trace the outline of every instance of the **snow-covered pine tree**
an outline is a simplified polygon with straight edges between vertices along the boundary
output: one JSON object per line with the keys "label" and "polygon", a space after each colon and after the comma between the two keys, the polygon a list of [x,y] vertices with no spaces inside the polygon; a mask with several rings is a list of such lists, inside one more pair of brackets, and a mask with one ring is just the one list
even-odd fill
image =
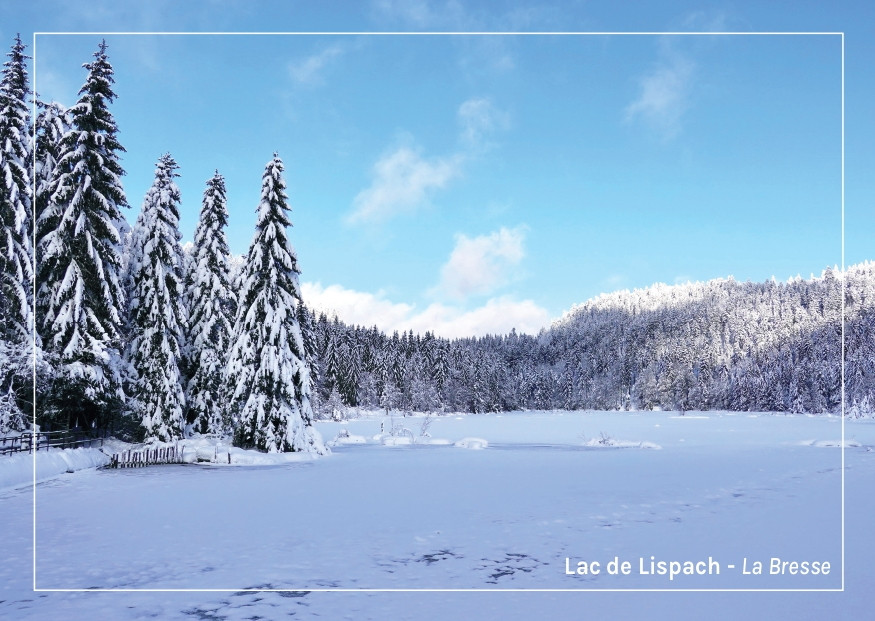
{"label": "snow-covered pine tree", "polygon": [[[69,127],[66,109],[55,101],[47,104],[36,102],[40,109],[35,122],[34,173],[35,178],[34,213],[36,224],[36,265],[42,261],[39,253],[42,239],[57,227],[59,216],[58,210],[50,210],[51,198],[55,191],[60,174],[58,163],[62,153],[61,142]],[[48,214],[54,214],[55,220],[50,220]]]}
{"label": "snow-covered pine tree", "polygon": [[33,322],[33,254],[30,242],[30,234],[33,217],[29,169],[30,157],[30,117],[27,100],[29,94],[24,49],[20,36],[16,36],[3,68],[3,77],[0,81],[0,174],[3,180],[0,186],[0,423],[0,432],[25,428],[28,417],[23,413],[32,409],[30,401],[31,362],[34,344],[32,336]]}
{"label": "snow-covered pine tree", "polygon": [[300,451],[319,454],[327,452],[320,435],[312,426],[309,367],[296,312],[301,296],[296,255],[287,238],[286,228],[290,226],[282,160],[275,154],[264,171],[256,231],[249,250],[238,297],[238,307],[235,322],[235,339],[228,368],[229,376],[237,379],[234,397],[240,407],[235,438],[236,444],[269,452]]}
{"label": "snow-covered pine tree", "polygon": [[15,42],[7,55],[10,59],[5,63],[0,84],[0,171],[3,181],[0,186],[0,277],[0,313],[3,319],[3,338],[26,347],[31,340],[32,328],[32,288],[33,268],[31,244],[32,212],[30,175],[28,169],[30,158],[30,118],[27,100],[29,94],[24,49],[20,36],[16,36]]}
{"label": "snow-covered pine tree", "polygon": [[23,412],[31,409],[30,399],[31,363],[34,344],[32,339],[33,303],[32,289],[33,267],[33,255],[30,240],[32,224],[32,194],[29,171],[30,155],[30,118],[27,100],[29,93],[24,48],[20,36],[16,37],[3,68],[0,84],[0,174],[3,180],[0,184],[0,319],[0,430],[23,429],[27,418]]}
{"label": "snow-covered pine tree", "polygon": [[309,367],[311,408],[315,415],[318,411],[321,403],[320,394],[318,390],[321,372],[319,361],[319,347],[316,340],[315,331],[315,319],[313,314],[302,301],[297,305],[297,318],[302,335],[304,350]]}
{"label": "snow-covered pine tree", "polygon": [[330,324],[326,324],[325,330],[326,334],[325,343],[322,353],[321,358],[323,362],[322,367],[322,374],[320,378],[320,387],[322,400],[327,400],[331,392],[336,389],[339,383],[340,371],[337,342],[340,337],[338,331],[339,321],[336,317],[334,322]]}
{"label": "snow-covered pine tree", "polygon": [[[37,101],[40,110],[35,121],[35,144],[32,155],[32,167],[34,179],[34,191],[35,250],[34,265],[39,266],[42,262],[41,254],[43,246],[41,242],[45,236],[55,230],[60,220],[60,214],[55,210],[50,210],[51,200],[59,178],[58,163],[61,153],[61,140],[69,127],[65,109],[59,104],[54,102],[47,104]],[[38,417],[37,422],[43,429],[51,428],[53,421],[47,419],[46,399],[50,399],[53,392],[52,383],[55,379],[55,369],[58,358],[57,353],[42,351],[40,335],[37,335],[35,345],[36,396]],[[35,317],[45,317],[45,309],[40,307],[41,298],[37,296],[35,302]],[[66,414],[62,413],[60,423],[64,423]]]}
{"label": "snow-covered pine tree", "polygon": [[306,358],[310,364],[311,386],[311,394],[315,388],[318,378],[318,347],[315,337],[315,323],[313,315],[303,302],[300,302],[297,307],[297,319],[301,330]]}
{"label": "snow-covered pine tree", "polygon": [[187,366],[190,377],[187,386],[187,419],[200,433],[221,433],[229,429],[231,421],[229,407],[232,393],[225,375],[225,362],[232,335],[235,297],[230,285],[229,264],[229,250],[224,229],[228,221],[225,181],[218,171],[207,183],[198,224],[195,232],[190,271],[186,285],[189,310],[189,329],[187,343]]}
{"label": "snow-covered pine tree", "polygon": [[[137,298],[135,279],[136,274],[143,259],[143,250],[145,243],[147,210],[143,208],[145,203],[141,207],[134,224],[128,231],[122,234],[121,281],[125,295],[126,307],[122,319],[122,339],[129,347],[131,339],[137,334],[137,329],[133,322],[133,310],[131,305]],[[136,376],[131,374],[133,370],[127,367],[125,381],[127,385],[136,381]]]}
{"label": "snow-covered pine tree", "polygon": [[186,315],[183,299],[184,285],[181,272],[180,234],[178,229],[180,192],[174,181],[178,165],[168,153],[158,160],[153,184],[145,196],[134,238],[138,246],[132,249],[137,260],[130,265],[132,299],[129,304],[131,332],[126,357],[136,374],[136,381],[128,391],[133,413],[142,420],[147,440],[167,441],[183,437],[185,398],[179,366]]}
{"label": "snow-covered pine tree", "polygon": [[116,137],[117,127],[107,105],[114,100],[112,69],[106,55],[107,46],[103,41],[94,55],[94,61],[84,65],[89,73],[77,103],[69,110],[71,126],[61,140],[53,193],[40,218],[53,224],[40,241],[37,283],[38,310],[37,327],[45,350],[56,358],[58,378],[44,405],[48,410],[61,413],[68,423],[78,419],[80,423],[104,426],[117,410],[123,397],[118,361],[120,311],[124,306],[124,296],[119,277],[120,260],[118,223],[123,221],[119,208],[127,205],[120,179],[124,172],[119,163],[118,153],[124,150]]}

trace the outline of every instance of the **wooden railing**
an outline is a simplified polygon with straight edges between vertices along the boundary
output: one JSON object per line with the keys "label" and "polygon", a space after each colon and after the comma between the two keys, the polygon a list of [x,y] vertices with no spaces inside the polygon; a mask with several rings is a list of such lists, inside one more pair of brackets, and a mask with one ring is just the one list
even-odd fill
{"label": "wooden railing", "polygon": [[129,450],[114,454],[110,457],[110,463],[105,467],[110,468],[121,468],[142,467],[150,465],[167,464],[174,464],[181,463],[181,454],[179,454],[175,446],[170,446],[151,449]]}
{"label": "wooden railing", "polygon": [[104,439],[89,436],[78,431],[55,431],[53,432],[23,433],[19,435],[0,437],[0,455],[21,452],[30,452],[34,450],[47,450],[51,448],[67,448],[102,447]]}

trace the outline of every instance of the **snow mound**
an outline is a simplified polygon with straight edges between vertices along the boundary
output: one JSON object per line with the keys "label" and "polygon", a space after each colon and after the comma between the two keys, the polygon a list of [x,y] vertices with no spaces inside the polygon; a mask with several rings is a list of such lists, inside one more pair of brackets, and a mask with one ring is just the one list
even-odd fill
{"label": "snow mound", "polygon": [[315,460],[317,456],[309,453],[301,452],[275,453],[263,453],[252,450],[246,450],[234,447],[226,450],[225,457],[226,463],[219,459],[218,464],[227,463],[228,455],[230,455],[230,461],[231,465],[278,465],[297,462],[302,462]]}
{"label": "snow mound", "polygon": [[276,465],[313,460],[317,456],[301,452],[275,453],[265,453],[255,450],[249,450],[227,445],[215,439],[205,438],[198,438],[193,441],[189,440],[179,442],[179,449],[184,463],[194,463],[205,462],[217,465]]}
{"label": "snow mound", "polygon": [[458,448],[472,449],[477,450],[487,448],[489,443],[486,439],[471,437],[466,437],[454,443],[454,446]]}
{"label": "snow mound", "polygon": [[[103,466],[109,463],[109,457],[97,448],[78,448],[72,449],[36,451],[36,481],[42,481],[53,478],[65,473]],[[0,489],[25,486],[32,484],[34,476],[34,454],[26,452],[0,457]]]}
{"label": "snow mound", "polygon": [[382,444],[386,446],[391,446],[412,445],[414,442],[414,437],[405,435],[399,436],[384,435],[379,437]]}
{"label": "snow mound", "polygon": [[429,445],[448,445],[452,444],[451,440],[440,438],[421,437],[416,438],[416,444]]}
{"label": "snow mound", "polygon": [[846,439],[844,441],[836,439],[838,440],[813,440],[803,441],[798,444],[805,446],[836,448],[858,448],[862,446],[858,441]]}
{"label": "snow mound", "polygon": [[655,443],[647,441],[626,441],[608,437],[609,438],[593,438],[584,442],[583,446],[594,448],[628,448],[651,449],[661,449],[662,447]]}
{"label": "snow mound", "polygon": [[[202,447],[197,447],[195,452],[196,456],[196,460],[200,462],[204,461],[209,462],[218,462],[220,459],[219,450],[218,446],[212,448],[212,450],[207,446]],[[221,452],[226,453],[226,450]]]}
{"label": "snow mound", "polygon": [[367,439],[363,436],[350,434],[347,430],[344,429],[332,440],[327,443],[330,447],[341,445],[348,445],[363,444],[367,443]]}

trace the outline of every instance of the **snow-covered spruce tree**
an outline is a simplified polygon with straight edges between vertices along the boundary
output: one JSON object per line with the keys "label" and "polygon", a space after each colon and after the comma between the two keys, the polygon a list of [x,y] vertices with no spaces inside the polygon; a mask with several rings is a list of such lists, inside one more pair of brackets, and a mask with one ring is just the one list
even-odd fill
{"label": "snow-covered spruce tree", "polygon": [[67,424],[77,420],[82,424],[106,425],[119,409],[123,396],[119,371],[119,325],[124,296],[119,277],[120,260],[118,223],[123,221],[119,208],[127,205],[120,179],[124,172],[119,163],[118,153],[124,150],[116,137],[117,127],[107,105],[116,98],[112,89],[113,71],[107,59],[105,43],[101,43],[92,63],[84,64],[89,74],[78,101],[69,111],[71,125],[61,140],[53,192],[40,218],[52,227],[37,226],[44,232],[38,251],[37,327],[45,350],[57,360],[57,380],[41,406],[49,413],[61,413]]}
{"label": "snow-covered spruce tree", "polygon": [[264,171],[256,231],[245,264],[235,321],[235,339],[228,367],[229,376],[237,379],[234,397],[239,406],[235,442],[240,446],[271,452],[300,451],[319,454],[327,452],[320,435],[312,426],[309,369],[296,309],[301,299],[296,255],[287,238],[286,229],[290,225],[282,162],[276,153]]}
{"label": "snow-covered spruce tree", "polygon": [[30,158],[30,118],[27,100],[29,95],[24,49],[26,49],[17,35],[4,66],[0,83],[0,194],[0,319],[0,422],[0,430],[23,429],[27,419],[24,413],[31,410],[31,365],[34,343],[32,338],[33,302],[32,292],[33,258],[30,237],[32,222],[32,200],[29,170]]}
{"label": "snow-covered spruce tree", "polygon": [[[47,104],[37,101],[40,110],[35,121],[35,144],[32,156],[35,192],[33,201],[36,240],[34,246],[35,251],[34,265],[39,266],[42,262],[41,252],[43,247],[41,240],[56,229],[61,215],[55,210],[50,210],[51,198],[57,185],[59,174],[58,163],[61,153],[61,141],[69,126],[66,115],[66,111],[61,105],[54,102]],[[55,422],[64,424],[66,420],[62,414],[60,421],[47,420],[46,400],[53,394],[52,382],[56,379],[54,371],[57,366],[58,355],[54,352],[44,352],[38,334],[35,345],[36,396],[37,400],[38,424],[47,429]],[[40,297],[35,299],[35,317],[45,317],[45,309],[40,307]]]}
{"label": "snow-covered spruce tree", "polygon": [[24,47],[18,35],[5,63],[0,84],[0,174],[2,178],[0,185],[0,276],[0,313],[3,319],[3,338],[26,347],[31,340],[32,328],[32,253],[30,239],[32,223],[31,183],[28,167],[30,160],[30,118],[27,100],[29,92],[25,62]]}
{"label": "snow-covered spruce tree", "polygon": [[306,358],[310,366],[311,384],[311,394],[314,390],[318,380],[318,346],[316,342],[315,331],[315,323],[313,315],[303,302],[300,302],[297,307],[297,319],[302,333],[302,337]]}
{"label": "snow-covered spruce tree", "polygon": [[[62,140],[69,128],[67,113],[63,106],[55,102],[47,104],[36,102],[40,109],[35,122],[34,174],[35,178],[34,217],[36,224],[36,264],[40,263],[41,240],[56,228],[60,215],[57,210],[51,210],[51,198],[57,186],[60,175],[58,163],[62,153]],[[50,214],[54,214],[54,220],[50,219]]]}
{"label": "snow-covered spruce tree", "polygon": [[137,377],[128,391],[131,412],[142,421],[147,440],[167,441],[183,437],[185,398],[179,367],[186,314],[183,299],[184,284],[181,272],[180,234],[178,229],[180,192],[175,183],[177,164],[167,153],[157,161],[154,183],[146,194],[133,238],[137,246],[133,248],[130,268],[132,297],[129,302],[130,333],[126,357]]}
{"label": "snow-covered spruce tree", "polygon": [[189,310],[189,328],[187,342],[187,367],[190,377],[187,386],[187,419],[200,433],[221,433],[231,428],[229,405],[233,389],[229,390],[225,372],[225,364],[233,330],[234,296],[230,283],[229,266],[229,250],[224,230],[227,225],[226,189],[223,177],[217,172],[207,183],[198,225],[195,232],[191,266],[186,285]]}

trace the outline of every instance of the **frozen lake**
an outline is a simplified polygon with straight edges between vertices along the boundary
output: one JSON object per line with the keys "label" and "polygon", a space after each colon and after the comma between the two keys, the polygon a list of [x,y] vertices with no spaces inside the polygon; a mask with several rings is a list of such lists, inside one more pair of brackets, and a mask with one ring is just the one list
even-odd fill
{"label": "frozen lake", "polygon": [[[436,418],[429,429],[433,440],[446,439],[449,444],[384,446],[371,440],[389,421],[382,417],[318,425],[327,441],[343,429],[370,442],[336,447],[331,457],[311,462],[259,467],[169,466],[132,470],[78,472],[38,485],[36,497],[37,587],[41,589],[219,589],[217,593],[31,593],[33,496],[28,488],[0,495],[7,553],[0,577],[0,617],[37,618],[59,613],[68,618],[273,618],[290,614],[331,618],[442,618],[467,612],[479,617],[556,617],[585,607],[598,616],[648,610],[653,618],[674,618],[676,611],[665,595],[650,593],[303,593],[323,589],[842,589],[841,420],[822,417],[705,413],[518,413],[514,414]],[[738,618],[740,609],[796,618],[860,618],[875,602],[869,588],[874,545],[870,525],[875,505],[875,423],[846,422],[847,559],[845,593],[687,593],[714,618]],[[472,437],[489,441],[482,451],[455,447],[453,442]],[[422,418],[396,418],[418,436]],[[610,573],[610,561],[628,562],[627,572]],[[257,593],[242,590],[265,588],[298,592]],[[630,448],[603,446],[602,437]]]}

